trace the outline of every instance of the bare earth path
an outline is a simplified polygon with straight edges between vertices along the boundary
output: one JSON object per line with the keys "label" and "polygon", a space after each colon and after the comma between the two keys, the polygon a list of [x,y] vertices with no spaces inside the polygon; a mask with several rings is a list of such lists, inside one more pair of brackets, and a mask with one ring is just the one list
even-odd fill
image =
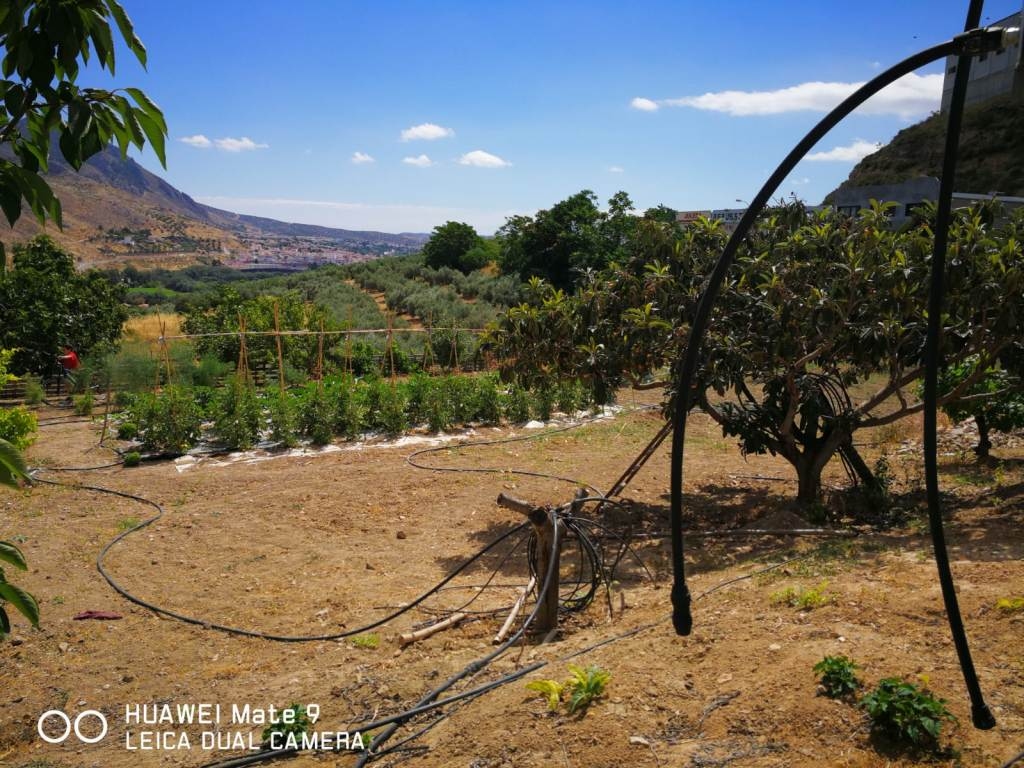
{"label": "bare earth path", "polygon": [[[818,557],[720,589],[695,603],[695,632],[678,638],[667,623],[578,657],[612,673],[607,692],[582,716],[553,715],[519,680],[460,707],[418,741],[380,763],[414,766],[862,766],[917,765],[918,761],[872,740],[861,711],[817,695],[812,665],[825,654],[845,653],[858,661],[869,684],[891,675],[928,683],[961,721],[946,734],[964,766],[996,766],[1024,747],[1024,614],[996,610],[996,599],[1024,596],[1024,450],[996,449],[1002,463],[980,466],[960,455],[944,456],[954,572],[979,674],[1000,725],[990,733],[972,730],[962,682],[943,616],[931,553],[912,508],[905,528],[829,546]],[[488,651],[501,618],[472,616],[457,628],[401,650],[394,638],[432,615],[413,610],[379,629],[379,647],[359,647],[349,640],[289,644],[239,637],[161,617],[118,596],[95,570],[96,555],[119,531],[153,514],[135,502],[75,489],[39,486],[27,492],[0,494],[0,537],[20,540],[31,570],[7,575],[39,598],[43,626],[37,633],[16,617],[12,640],[0,645],[0,765],[15,768],[196,766],[246,752],[201,750],[202,725],[168,727],[191,738],[191,750],[132,750],[139,726],[124,724],[126,705],[204,703],[261,707],[306,701],[320,706],[318,729],[338,730],[407,707],[438,682]],[[561,503],[573,494],[568,484],[507,474],[430,473],[405,464],[410,448],[392,447],[275,458],[253,463],[206,460],[180,473],[173,463],[44,476],[142,494],[164,505],[165,518],[116,545],[106,562],[112,575],[139,597],[199,618],[277,634],[332,633],[364,624],[414,597],[519,519],[493,502],[501,490],[538,502]],[[789,468],[778,459],[742,456],[705,417],[696,414],[687,461],[690,526],[699,530],[739,527],[784,510],[795,486]],[[607,487],[660,426],[652,413],[637,413],[538,440],[435,454],[426,459],[437,465],[536,469]],[[554,663],[526,679],[567,677],[564,655],[668,616],[668,542],[655,536],[638,543],[637,551],[661,582],[653,586],[628,562],[620,572],[627,608],[609,621],[604,599],[567,621],[558,642],[506,654],[473,682],[487,681],[538,659]],[[691,538],[688,558],[695,595],[819,540]],[[29,456],[36,465],[79,466],[109,462],[95,425],[79,421],[44,428]],[[36,718],[50,709],[104,712],[111,730],[99,744],[45,744],[36,734]],[[666,530],[667,451],[661,451],[627,492],[643,512],[634,525],[650,534]],[[472,608],[500,608],[527,579],[523,556],[510,558],[494,581],[511,586],[487,591]],[[496,554],[427,604],[435,609],[462,604],[500,561]],[[811,588],[822,584],[831,601],[809,612],[771,603],[770,595],[787,586]],[[889,453],[902,488],[915,485],[919,456]],[[305,754],[288,765],[354,765],[354,755]],[[85,610],[113,611],[124,617],[115,621],[74,621]],[[263,726],[223,727],[259,737]],[[509,434],[482,429],[479,438]]]}

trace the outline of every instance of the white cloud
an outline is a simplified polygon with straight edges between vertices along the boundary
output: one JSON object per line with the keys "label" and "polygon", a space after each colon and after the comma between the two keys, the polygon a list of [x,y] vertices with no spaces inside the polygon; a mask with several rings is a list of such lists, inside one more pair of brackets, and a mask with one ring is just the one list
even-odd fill
{"label": "white cloud", "polygon": [[625,171],[621,166],[613,165],[606,170],[611,173],[622,173]]}
{"label": "white cloud", "polygon": [[202,148],[208,148],[212,146],[212,142],[204,135],[200,134],[196,134],[196,135],[181,137],[179,141],[193,147]]}
{"label": "white cloud", "polygon": [[441,126],[431,123],[424,123],[406,129],[401,132],[401,141],[406,142],[416,140],[437,140],[437,139],[454,137],[455,133],[453,129]]}
{"label": "white cloud", "polygon": [[240,138],[234,138],[228,137],[214,140],[215,147],[224,151],[233,152],[249,151],[268,148],[268,144],[255,142],[249,138],[244,136]]}
{"label": "white cloud", "polygon": [[215,196],[198,196],[197,200],[215,207],[240,213],[273,218],[284,221],[304,223],[358,230],[371,230],[389,232],[429,232],[436,226],[448,221],[468,222],[483,234],[490,234],[505,223],[506,217],[514,215],[535,215],[535,210],[469,208],[415,205],[398,203],[386,204],[270,198],[246,198]]}
{"label": "white cloud", "polygon": [[805,160],[816,162],[838,162],[855,163],[878,150],[882,145],[878,143],[866,141],[862,139],[855,139],[849,146],[839,146],[827,151],[814,152],[806,156]]}
{"label": "white cloud", "polygon": [[402,162],[411,165],[419,167],[429,167],[435,163],[425,154],[421,154],[415,157],[410,156],[403,158]]}
{"label": "white cloud", "polygon": [[[688,107],[708,111],[722,112],[734,116],[771,115],[803,111],[828,112],[865,83],[861,82],[846,83],[814,81],[772,91],[746,91],[732,90],[706,93],[701,95],[655,101],[637,98],[630,103],[633,108],[652,112],[660,106]],[[856,111],[861,114],[894,115],[907,119],[926,115],[937,109],[941,100],[943,74],[921,75],[910,73],[877,94]]]}
{"label": "white cloud", "polygon": [[639,97],[635,97],[630,103],[630,107],[633,109],[643,111],[657,111],[659,107],[658,103],[650,99]]}
{"label": "white cloud", "polygon": [[507,167],[512,164],[500,157],[482,150],[474,150],[463,155],[459,160],[459,164],[463,165],[486,168],[496,168]]}
{"label": "white cloud", "polygon": [[374,163],[375,159],[370,155],[357,150],[351,157],[351,162],[358,165]]}

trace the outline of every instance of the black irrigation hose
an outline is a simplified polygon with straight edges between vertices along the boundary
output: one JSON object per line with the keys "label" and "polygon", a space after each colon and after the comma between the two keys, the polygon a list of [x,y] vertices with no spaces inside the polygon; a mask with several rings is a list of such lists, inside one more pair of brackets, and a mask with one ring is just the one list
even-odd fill
{"label": "black irrigation hose", "polygon": [[1006,762],[1002,764],[1001,768],[1011,768],[1019,763],[1024,762],[1024,751],[1021,752]]}
{"label": "black irrigation hose", "polygon": [[109,551],[124,538],[149,526],[163,517],[165,511],[158,503],[137,495],[98,486],[57,482],[34,477],[34,481],[44,484],[112,495],[148,505],[157,510],[156,515],[121,533],[104,546],[96,560],[97,569],[110,586],[120,595],[131,602],[152,611],[193,625],[237,635],[280,642],[307,642],[337,640],[363,633],[378,627],[411,610],[430,597],[473,563],[506,539],[528,527],[528,522],[521,523],[501,535],[469,558],[430,589],[396,611],[372,623],[344,632],[320,635],[279,635],[214,623],[165,608],[138,597],[119,584],[105,569],[104,560]]}
{"label": "black irrigation hose", "polygon": [[[973,30],[980,16],[981,0],[972,0],[968,16],[970,31],[913,55],[885,71],[861,87],[823,118],[791,151],[752,200],[725,247],[708,279],[708,284],[698,305],[692,325],[682,366],[677,379],[671,466],[671,511],[674,584],[672,589],[673,623],[677,635],[688,635],[692,629],[691,597],[685,579],[682,513],[683,467],[686,421],[692,397],[702,344],[715,300],[740,244],[775,191],[796,165],[830,130],[873,95],[902,77],[925,65],[954,54],[959,55],[961,66],[974,54],[996,49],[1004,44],[1002,30]],[[993,727],[994,721],[984,704],[967,648],[966,638],[955,602],[947,600],[946,605],[951,627],[972,702],[972,717],[977,728]],[[930,516],[937,559],[945,558],[941,518],[936,507],[930,504]],[[944,595],[954,595],[950,573],[939,566]],[[941,307],[941,295],[933,289],[930,301]],[[935,419],[934,398],[925,412]],[[962,113],[962,101],[951,106],[951,112]],[[958,69],[957,82],[963,81],[961,88],[966,87],[966,78]],[[936,359],[929,359],[929,369],[934,377]],[[940,199],[940,211],[943,203],[949,205],[948,194]],[[958,127],[959,113],[954,125],[952,113],[950,129]],[[930,313],[929,321],[938,321],[938,313]],[[950,162],[948,142],[944,165]],[[953,181],[944,174],[943,186]],[[934,461],[935,447],[933,442],[930,453]]]}
{"label": "black irrigation hose", "polygon": [[[988,730],[997,724],[986,703],[973,662],[958,602],[949,560],[942,517],[937,464],[937,378],[942,356],[939,346],[942,329],[942,313],[945,293],[944,274],[959,140],[972,56],[971,51],[960,51],[949,109],[934,238],[934,247],[930,278],[925,356],[923,449],[924,454],[926,493],[932,541],[940,585],[949,625],[971,703],[972,722],[976,728]],[[965,24],[965,33],[980,24],[983,0],[971,0]]]}

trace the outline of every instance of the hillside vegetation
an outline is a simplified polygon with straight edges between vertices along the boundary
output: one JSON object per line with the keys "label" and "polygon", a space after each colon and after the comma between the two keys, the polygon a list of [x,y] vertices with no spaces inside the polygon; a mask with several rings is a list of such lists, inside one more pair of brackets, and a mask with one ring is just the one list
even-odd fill
{"label": "hillside vegetation", "polygon": [[[1024,103],[1002,98],[971,107],[965,111],[955,189],[959,191],[983,193],[997,191],[1005,195],[1024,196]],[[942,114],[936,113],[925,120],[902,130],[884,147],[863,159],[839,188],[894,183],[919,176],[940,176],[946,120]]]}

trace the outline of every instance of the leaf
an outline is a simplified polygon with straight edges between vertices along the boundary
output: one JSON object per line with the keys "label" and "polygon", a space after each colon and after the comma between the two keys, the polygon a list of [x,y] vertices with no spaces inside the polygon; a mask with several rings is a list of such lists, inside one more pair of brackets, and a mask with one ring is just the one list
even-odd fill
{"label": "leaf", "polygon": [[30,594],[10,583],[0,583],[0,598],[5,599],[27,618],[33,626],[38,627],[39,623],[39,610],[38,605],[34,597]]}
{"label": "leaf", "polygon": [[558,708],[563,690],[563,685],[555,680],[538,680],[530,682],[526,686],[527,689],[537,691],[546,697],[549,711],[554,711]]}
{"label": "leaf", "polygon": [[11,632],[11,627],[9,619],[5,610],[0,606],[0,639]]}
{"label": "leaf", "polygon": [[147,63],[147,53],[145,47],[134,31],[133,25],[123,8],[117,0],[106,0],[106,4],[118,27],[121,34],[129,48],[135,55],[145,69]]}
{"label": "leaf", "polygon": [[18,547],[11,542],[7,541],[0,541],[0,560],[8,563],[22,570],[27,570],[27,565],[23,555]]}
{"label": "leaf", "polygon": [[154,120],[164,134],[167,134],[167,125],[162,112],[158,106],[141,90],[133,87],[126,87],[125,90],[135,101],[145,114]]}
{"label": "leaf", "polygon": [[160,126],[147,114],[139,110],[134,110],[133,114],[138,120],[162,166],[166,168],[166,162],[164,142],[165,140],[165,132],[161,130]]}
{"label": "leaf", "polygon": [[27,466],[21,453],[8,441],[0,438],[0,484],[16,488],[18,479],[28,479],[28,474]]}

